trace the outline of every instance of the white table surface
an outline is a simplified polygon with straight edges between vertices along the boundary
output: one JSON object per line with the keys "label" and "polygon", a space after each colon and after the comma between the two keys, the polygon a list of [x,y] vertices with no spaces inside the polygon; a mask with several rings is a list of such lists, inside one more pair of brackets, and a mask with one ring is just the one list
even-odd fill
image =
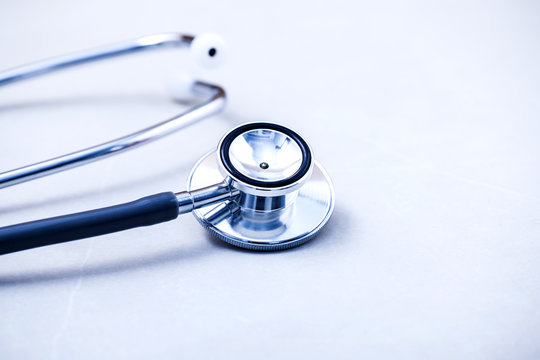
{"label": "white table surface", "polygon": [[[304,135],[335,182],[337,205],[329,225],[317,238],[299,248],[275,253],[257,253],[236,249],[211,238],[190,215],[162,225],[8,255],[0,257],[0,359],[186,359],[209,358],[256,359],[539,359],[540,351],[540,5],[536,1],[436,2],[332,2],[146,1],[5,1],[0,4],[0,70],[52,56],[163,31],[218,32],[229,42],[228,63],[218,71],[200,71],[200,77],[224,85],[230,97],[226,112],[153,144],[91,165],[0,191],[0,226],[109,205],[161,191],[182,190],[192,165],[232,127],[247,121],[271,121],[291,126]],[[197,70],[186,51],[166,50],[116,60],[0,88],[0,170],[6,170],[101,142],[167,118],[184,107],[169,100],[162,81],[175,72]]]}

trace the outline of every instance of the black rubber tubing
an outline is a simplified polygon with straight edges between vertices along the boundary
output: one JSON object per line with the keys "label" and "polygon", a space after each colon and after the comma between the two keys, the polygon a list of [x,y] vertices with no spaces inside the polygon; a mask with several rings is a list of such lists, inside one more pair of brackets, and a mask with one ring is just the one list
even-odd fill
{"label": "black rubber tubing", "polygon": [[176,196],[171,192],[165,192],[145,197],[128,203],[72,214],[23,223],[0,228],[0,255],[48,245],[60,243],[126,230],[132,228],[151,225],[171,220],[178,217],[179,210]]}

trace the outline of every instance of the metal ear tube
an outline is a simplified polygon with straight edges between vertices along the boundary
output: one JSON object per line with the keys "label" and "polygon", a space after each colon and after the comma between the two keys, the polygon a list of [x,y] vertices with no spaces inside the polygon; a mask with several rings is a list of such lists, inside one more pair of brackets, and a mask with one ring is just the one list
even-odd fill
{"label": "metal ear tube", "polygon": [[[225,105],[225,92],[220,86],[186,77],[187,83],[174,86],[176,92],[178,87],[188,89],[191,93],[205,95],[206,99],[186,111],[147,128],[101,144],[16,169],[0,173],[0,189],[80,166],[139,147],[178,131],[192,124],[222,111]],[[16,82],[65,69],[110,58],[158,49],[171,48],[190,48],[201,65],[215,67],[219,65],[223,56],[224,41],[214,35],[202,35],[195,37],[191,35],[176,33],[164,33],[140,38],[94,49],[79,52],[33,63],[5,71],[0,72],[0,87]],[[196,50],[191,47],[195,42]]]}

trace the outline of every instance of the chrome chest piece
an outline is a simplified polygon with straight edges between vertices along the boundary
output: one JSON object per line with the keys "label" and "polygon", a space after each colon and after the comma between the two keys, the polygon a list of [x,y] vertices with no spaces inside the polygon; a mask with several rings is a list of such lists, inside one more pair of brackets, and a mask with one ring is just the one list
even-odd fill
{"label": "chrome chest piece", "polygon": [[189,191],[209,186],[224,180],[240,194],[228,201],[203,207],[192,211],[198,221],[215,236],[233,245],[254,250],[276,250],[285,249],[299,245],[309,240],[322,229],[331,216],[334,206],[334,192],[332,184],[324,169],[313,159],[310,147],[297,133],[283,126],[269,123],[251,123],[235,128],[223,137],[216,150],[206,154],[194,167],[186,184]]}

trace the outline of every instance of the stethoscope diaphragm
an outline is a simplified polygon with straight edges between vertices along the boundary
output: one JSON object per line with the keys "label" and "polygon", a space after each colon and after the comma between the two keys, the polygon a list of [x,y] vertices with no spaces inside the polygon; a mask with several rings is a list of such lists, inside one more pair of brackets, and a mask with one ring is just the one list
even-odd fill
{"label": "stethoscope diaphragm", "polygon": [[[194,167],[187,182],[187,190],[209,186],[216,182],[225,181],[232,187],[239,190],[239,195],[235,198],[219,204],[211,204],[193,211],[195,217],[212,235],[233,245],[254,250],[279,250],[297,246],[311,239],[324,227],[333,212],[334,204],[334,190],[330,179],[322,166],[312,159],[310,147],[297,133],[281,125],[265,123],[252,123],[237,127],[225,135],[218,148],[204,155]],[[271,181],[261,180],[265,171],[272,169],[274,163],[283,172],[284,176],[277,178],[273,175],[270,176]],[[239,140],[252,145],[242,147],[243,151],[236,153],[232,144]],[[253,131],[259,132],[259,139],[254,139],[257,135]],[[298,168],[289,177],[292,168]]]}

